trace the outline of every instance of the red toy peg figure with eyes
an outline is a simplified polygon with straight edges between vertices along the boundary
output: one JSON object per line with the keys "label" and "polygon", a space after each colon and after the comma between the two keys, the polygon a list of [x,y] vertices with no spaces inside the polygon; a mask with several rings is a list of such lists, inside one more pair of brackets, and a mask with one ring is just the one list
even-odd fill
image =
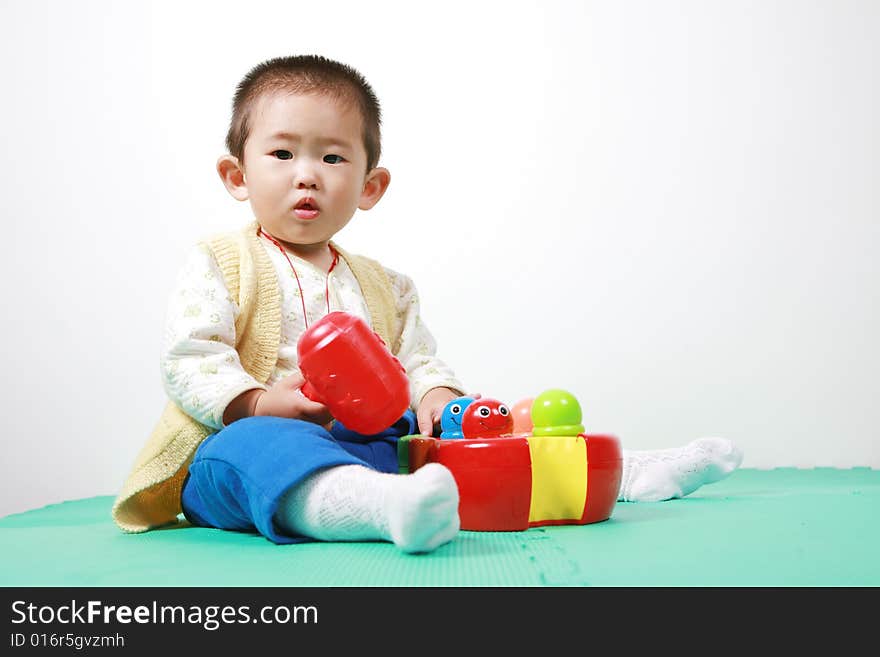
{"label": "red toy peg figure with eyes", "polygon": [[462,434],[465,439],[486,438],[494,438],[512,434],[514,423],[510,409],[503,403],[495,399],[481,397],[469,405],[462,416],[461,424]]}

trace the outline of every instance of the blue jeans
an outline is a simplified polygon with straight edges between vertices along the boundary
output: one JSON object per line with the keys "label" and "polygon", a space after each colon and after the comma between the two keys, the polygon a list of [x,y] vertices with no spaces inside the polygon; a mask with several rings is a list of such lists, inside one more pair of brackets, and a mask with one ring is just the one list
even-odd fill
{"label": "blue jeans", "polygon": [[397,441],[399,437],[417,433],[416,416],[410,409],[403,417],[385,431],[371,436],[360,435],[335,422],[330,432],[316,424],[300,420],[271,417],[252,417],[237,421],[205,439],[197,449],[185,480],[181,499],[184,515],[193,525],[247,532],[257,531],[275,543],[292,543],[312,540],[306,537],[281,534],[272,521],[281,498],[286,491],[319,470],[337,465],[355,464],[390,473],[398,472]]}

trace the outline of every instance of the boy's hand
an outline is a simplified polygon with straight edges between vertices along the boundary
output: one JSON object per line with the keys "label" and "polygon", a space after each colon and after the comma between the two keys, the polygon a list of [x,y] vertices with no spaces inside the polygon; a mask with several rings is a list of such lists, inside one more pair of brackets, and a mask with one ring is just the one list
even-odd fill
{"label": "boy's hand", "polygon": [[306,379],[298,372],[290,375],[272,385],[268,390],[251,390],[241,394],[228,405],[223,418],[226,425],[238,419],[253,416],[273,416],[305,420],[324,426],[332,422],[333,418],[326,406],[306,397],[299,391]]}
{"label": "boy's hand", "polygon": [[417,414],[418,427],[421,434],[427,436],[433,435],[435,425],[439,425],[441,420],[442,412],[447,403],[462,395],[450,388],[438,387],[430,390],[424,395],[418,405]]}

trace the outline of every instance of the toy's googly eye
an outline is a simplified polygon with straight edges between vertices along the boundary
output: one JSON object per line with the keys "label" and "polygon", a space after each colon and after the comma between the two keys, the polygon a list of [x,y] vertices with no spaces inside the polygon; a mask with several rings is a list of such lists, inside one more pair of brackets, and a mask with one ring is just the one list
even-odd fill
{"label": "toy's googly eye", "polygon": [[460,404],[455,404],[450,407],[450,411],[453,415],[457,415],[461,413],[462,412],[462,408]]}
{"label": "toy's googly eye", "polygon": [[491,413],[489,407],[485,406],[480,406],[477,410],[480,416],[484,417],[488,417]]}
{"label": "toy's googly eye", "polygon": [[508,408],[506,406],[502,405],[498,408],[499,413],[503,416],[508,416],[510,412]]}

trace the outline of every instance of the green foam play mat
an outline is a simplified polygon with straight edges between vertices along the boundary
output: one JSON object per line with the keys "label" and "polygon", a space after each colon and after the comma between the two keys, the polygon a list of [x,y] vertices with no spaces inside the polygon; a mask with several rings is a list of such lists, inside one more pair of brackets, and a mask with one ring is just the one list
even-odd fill
{"label": "green foam play mat", "polygon": [[654,503],[617,503],[609,520],[589,525],[544,527],[515,532],[461,532],[454,541],[427,555],[406,555],[387,543],[312,543],[278,546],[258,535],[191,527],[168,528],[141,534],[124,534],[110,519],[111,496],[100,496],[55,504],[0,519],[0,583],[4,586],[289,586],[301,587],[416,586],[548,587],[567,586],[878,586],[880,577],[880,471],[868,468],[836,469],[786,469],[740,469],[721,482],[703,487],[685,499]]}

